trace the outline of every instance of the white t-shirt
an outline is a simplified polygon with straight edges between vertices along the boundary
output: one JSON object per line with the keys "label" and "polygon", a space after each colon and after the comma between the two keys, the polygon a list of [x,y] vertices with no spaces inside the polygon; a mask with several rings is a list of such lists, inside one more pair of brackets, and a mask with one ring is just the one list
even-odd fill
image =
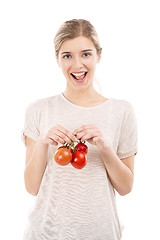
{"label": "white t-shirt", "polygon": [[[36,197],[35,203],[28,215],[28,224],[24,234],[24,240],[87,240],[120,240],[122,235],[122,230],[117,211],[116,204],[115,193],[108,177],[106,169],[97,147],[87,142],[88,152],[87,156],[88,160],[87,165],[82,169],[76,169],[70,164],[66,166],[60,166],[54,160],[54,154],[56,150],[61,144],[54,146],[50,145],[49,150],[49,161],[44,174],[38,194]],[[113,149],[117,154],[120,159],[128,157],[137,153],[137,123],[134,111],[132,105],[128,102],[124,100],[112,99],[107,100],[97,106],[89,107],[84,107],[73,104],[69,101],[61,93],[54,96],[36,101],[28,106],[25,117],[25,123],[23,131],[23,137],[26,135],[36,141],[40,133],[58,124],[72,132],[77,128],[83,125],[94,124],[100,129],[104,136],[111,144]]]}

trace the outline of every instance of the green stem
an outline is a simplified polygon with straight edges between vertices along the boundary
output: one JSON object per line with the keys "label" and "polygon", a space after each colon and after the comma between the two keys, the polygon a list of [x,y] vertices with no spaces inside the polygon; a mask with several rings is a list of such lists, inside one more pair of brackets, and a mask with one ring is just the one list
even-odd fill
{"label": "green stem", "polygon": [[72,140],[72,142],[69,146],[69,151],[73,145],[73,150],[75,147],[74,146],[74,142]]}

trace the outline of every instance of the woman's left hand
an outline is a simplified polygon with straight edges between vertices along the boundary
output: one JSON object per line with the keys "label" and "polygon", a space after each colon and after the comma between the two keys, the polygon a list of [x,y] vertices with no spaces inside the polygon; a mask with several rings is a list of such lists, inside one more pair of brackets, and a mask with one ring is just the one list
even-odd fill
{"label": "woman's left hand", "polygon": [[82,143],[84,141],[88,141],[89,143],[97,146],[100,150],[106,148],[104,147],[109,147],[110,145],[106,139],[104,137],[99,128],[95,125],[84,125],[79,128],[75,130],[74,130],[73,134],[76,135],[77,139],[81,139]]}

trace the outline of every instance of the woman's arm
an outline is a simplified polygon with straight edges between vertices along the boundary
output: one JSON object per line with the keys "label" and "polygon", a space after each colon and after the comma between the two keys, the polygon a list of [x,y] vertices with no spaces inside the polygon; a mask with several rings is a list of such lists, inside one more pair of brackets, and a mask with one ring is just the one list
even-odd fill
{"label": "woman's arm", "polygon": [[131,192],[133,184],[134,178],[134,155],[129,157],[122,160],[120,160],[116,153],[113,151],[111,147],[107,147],[103,149],[102,150],[100,146],[100,151],[101,157],[103,161],[107,171],[108,175],[113,187],[114,187],[119,194],[123,196]]}
{"label": "woman's arm", "polygon": [[94,125],[84,125],[86,126],[82,126],[74,131],[73,134],[76,134],[78,139],[81,139],[82,142],[86,140],[87,141],[92,144],[96,145],[100,152],[100,154],[106,168],[108,175],[113,187],[114,187],[119,194],[124,196],[125,195],[129,193],[132,189],[134,177],[134,156],[131,156],[122,160],[120,160],[116,153],[113,150],[111,146],[108,142],[103,136],[100,130]]}
{"label": "woman's arm", "polygon": [[35,141],[28,137],[26,137],[26,161],[24,173],[25,186],[27,191],[31,194],[35,196],[36,196],[39,190],[42,179],[48,162],[48,152],[49,144],[51,144],[57,146],[59,141],[59,143],[63,144],[66,142],[70,144],[71,144],[72,141],[77,141],[77,140],[73,134],[61,126],[60,125],[56,125],[47,132],[44,133],[40,135],[37,141]]}
{"label": "woman's arm", "polygon": [[27,192],[28,192],[33,195],[36,196],[39,190],[40,185],[46,168],[48,159],[48,144],[43,144],[40,139],[37,142],[26,136],[25,140],[26,144],[26,161],[24,173],[24,177],[25,185]]}

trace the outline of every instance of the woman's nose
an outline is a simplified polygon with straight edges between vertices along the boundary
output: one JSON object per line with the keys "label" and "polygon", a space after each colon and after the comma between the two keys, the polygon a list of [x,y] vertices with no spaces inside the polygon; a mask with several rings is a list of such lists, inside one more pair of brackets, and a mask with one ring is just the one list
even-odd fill
{"label": "woman's nose", "polygon": [[74,60],[74,66],[75,68],[79,68],[83,67],[83,63],[82,59],[81,59],[78,57],[77,56]]}

